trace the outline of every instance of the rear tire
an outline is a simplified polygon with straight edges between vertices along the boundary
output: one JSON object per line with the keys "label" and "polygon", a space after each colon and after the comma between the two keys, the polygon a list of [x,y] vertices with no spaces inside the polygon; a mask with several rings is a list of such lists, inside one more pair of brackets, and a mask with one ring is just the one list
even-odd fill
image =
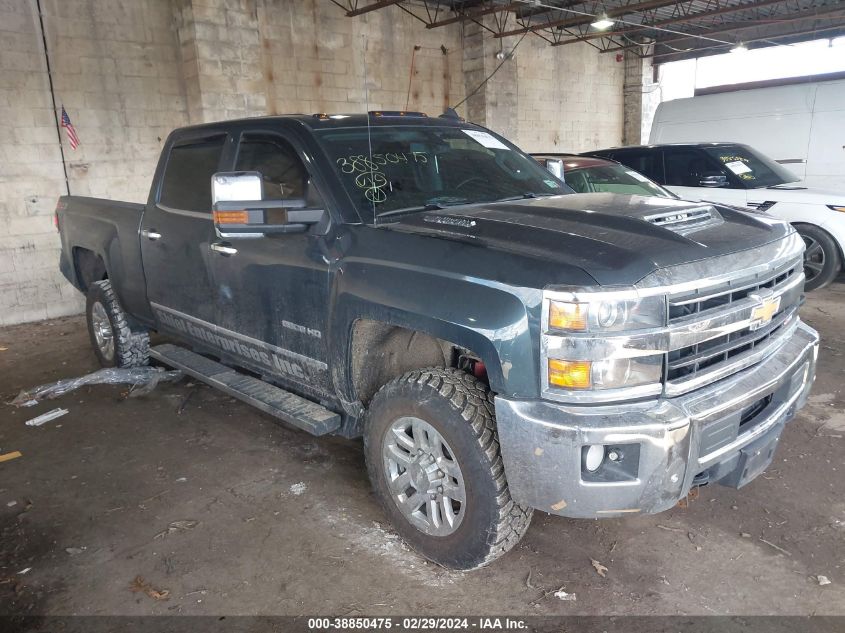
{"label": "rear tire", "polygon": [[121,368],[138,367],[149,363],[149,335],[147,331],[138,329],[133,330],[129,324],[127,316],[120,305],[108,279],[92,283],[87,291],[86,313],[89,335],[97,359],[103,367],[117,367]]}
{"label": "rear tire", "polygon": [[466,570],[486,565],[513,548],[527,531],[533,510],[514,503],[510,496],[500,452],[494,417],[493,395],[484,383],[462,371],[446,368],[429,368],[409,372],[385,385],[373,398],[369,406],[364,441],[366,463],[375,494],[393,526],[409,545],[423,556],[446,568]]}
{"label": "rear tire", "polygon": [[838,245],[832,237],[824,230],[814,225],[806,224],[798,224],[794,226],[806,244],[806,249],[804,254],[805,290],[809,292],[829,285],[837,276],[840,270],[840,257]]}

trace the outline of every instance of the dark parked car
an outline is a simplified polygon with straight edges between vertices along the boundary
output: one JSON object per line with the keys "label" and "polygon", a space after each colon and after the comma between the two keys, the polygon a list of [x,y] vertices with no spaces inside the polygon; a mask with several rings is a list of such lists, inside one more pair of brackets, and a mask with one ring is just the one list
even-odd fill
{"label": "dark parked car", "polygon": [[602,192],[663,197],[677,199],[677,196],[638,172],[613,160],[574,154],[554,153],[533,153],[533,157],[554,173],[556,169],[555,163],[559,163],[563,180],[577,193],[593,193]]}

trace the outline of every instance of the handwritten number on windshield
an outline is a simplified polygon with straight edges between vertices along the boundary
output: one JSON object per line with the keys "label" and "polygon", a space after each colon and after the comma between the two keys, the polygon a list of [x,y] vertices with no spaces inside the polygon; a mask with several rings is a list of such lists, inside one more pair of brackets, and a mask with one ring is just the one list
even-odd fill
{"label": "handwritten number on windshield", "polygon": [[336,161],[342,173],[350,175],[355,174],[355,186],[364,191],[364,195],[370,202],[378,204],[384,202],[388,196],[384,190],[388,183],[386,176],[380,170],[380,166],[391,164],[395,165],[402,163],[408,164],[412,163],[427,164],[429,159],[424,152],[396,152],[372,154],[370,158],[364,155],[352,155],[338,158]]}

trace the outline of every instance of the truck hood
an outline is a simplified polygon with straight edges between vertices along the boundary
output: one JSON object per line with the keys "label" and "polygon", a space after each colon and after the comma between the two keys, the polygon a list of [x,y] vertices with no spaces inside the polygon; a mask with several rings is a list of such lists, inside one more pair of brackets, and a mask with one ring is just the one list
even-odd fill
{"label": "truck hood", "polygon": [[845,206],[845,189],[840,190],[814,187],[801,182],[797,182],[766,188],[748,190],[748,201],[764,201]]}
{"label": "truck hood", "polygon": [[[545,198],[449,207],[443,210],[410,214],[379,226],[385,229],[465,242],[506,253],[538,259],[551,265],[556,263],[579,267],[602,285],[627,285],[635,283],[657,269],[764,246],[785,236],[792,231],[788,224],[779,220],[708,203],[693,203],[665,198],[604,193],[562,195]],[[766,249],[761,249],[761,261],[766,259]]]}

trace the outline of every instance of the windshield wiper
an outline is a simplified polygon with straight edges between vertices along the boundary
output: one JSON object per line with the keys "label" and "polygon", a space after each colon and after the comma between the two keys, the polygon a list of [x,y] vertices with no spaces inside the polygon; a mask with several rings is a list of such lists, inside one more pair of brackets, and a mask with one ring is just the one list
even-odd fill
{"label": "windshield wiper", "polygon": [[409,207],[392,210],[377,214],[376,218],[383,218],[394,217],[418,212],[425,211],[436,211],[445,209],[446,207],[437,203],[428,203],[415,207]]}
{"label": "windshield wiper", "polygon": [[557,194],[548,193],[544,193],[540,194],[532,192],[526,192],[519,195],[506,197],[498,199],[493,200],[490,202],[501,202],[521,200],[528,199],[534,199],[542,197],[549,197]]}
{"label": "windshield wiper", "polygon": [[419,206],[396,209],[380,213],[375,217],[379,218],[394,217],[424,211],[436,211],[445,209],[449,206],[453,206],[467,204],[469,201],[464,198],[445,196],[430,198],[425,204]]}

